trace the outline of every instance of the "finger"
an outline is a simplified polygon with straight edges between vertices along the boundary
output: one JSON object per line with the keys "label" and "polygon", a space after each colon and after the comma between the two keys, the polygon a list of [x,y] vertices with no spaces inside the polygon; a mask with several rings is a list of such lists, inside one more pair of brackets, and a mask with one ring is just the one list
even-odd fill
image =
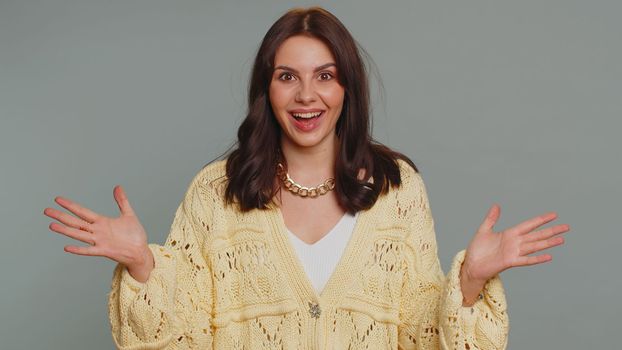
{"label": "finger", "polygon": [[526,255],[556,246],[564,243],[564,237],[554,237],[548,239],[535,242],[527,243],[521,245],[520,251],[520,255]]}
{"label": "finger", "polygon": [[532,232],[524,236],[525,237],[524,242],[532,242],[547,239],[556,235],[562,233],[569,231],[570,227],[566,224],[561,224],[563,225],[558,225],[548,228]]}
{"label": "finger", "polygon": [[485,231],[491,231],[496,223],[500,216],[500,206],[496,203],[491,206],[483,222],[480,226],[478,232]]}
{"label": "finger", "polygon": [[526,266],[538,264],[550,261],[552,261],[552,256],[549,254],[542,254],[544,255],[532,256],[527,256],[521,257],[517,259],[516,267],[521,266]]}
{"label": "finger", "polygon": [[95,222],[100,216],[100,215],[94,212],[87,208],[83,207],[78,204],[67,199],[59,196],[55,198],[55,202],[71,212],[84,220],[89,223]]}
{"label": "finger", "polygon": [[81,230],[93,233],[89,223],[76,217],[55,209],[53,208],[47,208],[44,210],[44,214],[51,218],[55,219],[68,226]]}
{"label": "finger", "polygon": [[117,185],[113,190],[113,195],[118,205],[119,209],[123,215],[127,215],[136,216],[123,189],[121,185]]}
{"label": "finger", "polygon": [[64,251],[74,254],[88,256],[100,256],[99,249],[93,246],[86,247],[76,246],[64,246]]}
{"label": "finger", "polygon": [[91,245],[95,245],[95,239],[93,234],[84,231],[69,227],[53,222],[48,226],[51,230],[62,234],[68,237],[87,243]]}
{"label": "finger", "polygon": [[550,212],[545,214],[537,216],[531,219],[525,221],[513,227],[506,230],[511,233],[520,235],[528,233],[532,231],[538,227],[551,221],[557,218],[557,214],[554,212]]}

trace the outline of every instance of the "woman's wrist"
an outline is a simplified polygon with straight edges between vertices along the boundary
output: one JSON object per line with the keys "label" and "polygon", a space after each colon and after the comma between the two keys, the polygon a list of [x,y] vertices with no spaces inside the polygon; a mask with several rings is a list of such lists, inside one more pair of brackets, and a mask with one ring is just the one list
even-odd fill
{"label": "woman's wrist", "polygon": [[151,272],[155,267],[155,261],[152,251],[147,247],[137,254],[136,263],[126,266],[131,276],[137,281],[143,283],[147,281],[149,276]]}
{"label": "woman's wrist", "polygon": [[459,275],[460,277],[460,284],[463,297],[462,306],[471,306],[479,299],[483,299],[483,288],[486,282],[484,279],[484,281],[472,278],[469,273],[468,267],[463,264]]}

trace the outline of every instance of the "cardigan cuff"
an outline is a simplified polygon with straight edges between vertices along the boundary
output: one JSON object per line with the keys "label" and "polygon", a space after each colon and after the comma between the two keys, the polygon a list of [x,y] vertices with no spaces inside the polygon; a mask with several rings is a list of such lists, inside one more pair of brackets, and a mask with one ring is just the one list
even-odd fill
{"label": "cardigan cuff", "polygon": [[[113,291],[109,297],[109,306],[111,314],[111,323],[114,343],[120,349],[156,349],[167,341],[162,337],[170,337],[172,329],[174,313],[174,293],[176,286],[175,272],[176,266],[172,255],[167,248],[154,244],[149,244],[149,248],[154,255],[155,267],[151,272],[147,281],[141,283],[132,277],[124,265],[118,264],[115,270],[112,287]],[[137,348],[132,345],[138,343],[143,344]]]}
{"label": "cardigan cuff", "polygon": [[143,282],[137,281],[129,272],[126,266],[119,264],[120,274],[121,288],[126,287],[130,290],[138,294],[149,284],[153,284],[155,280],[160,280],[156,275],[166,274],[167,270],[173,270],[173,274],[176,272],[172,255],[162,246],[155,244],[147,244],[152,253],[154,258],[154,269],[151,271],[147,281]]}
{"label": "cardigan cuff", "polygon": [[[465,336],[480,344],[487,341],[495,348],[503,348],[503,342],[507,340],[508,323],[507,306],[503,284],[498,274],[493,277],[486,282],[480,295],[472,306],[462,306],[463,298],[460,282],[460,271],[466,255],[466,250],[462,250],[454,257],[451,268],[448,274],[444,294],[444,302],[441,312],[441,322],[445,322],[448,326],[456,331],[461,329]],[[486,334],[486,340],[476,339],[479,334]]]}

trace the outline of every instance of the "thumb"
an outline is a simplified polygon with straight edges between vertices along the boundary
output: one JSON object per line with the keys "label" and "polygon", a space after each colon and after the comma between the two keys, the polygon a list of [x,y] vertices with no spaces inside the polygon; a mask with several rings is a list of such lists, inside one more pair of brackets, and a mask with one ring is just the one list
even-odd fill
{"label": "thumb", "polygon": [[113,191],[113,195],[122,215],[127,215],[136,216],[123,189],[121,186],[122,185],[118,185],[114,187]]}
{"label": "thumb", "polygon": [[498,204],[494,203],[489,210],[483,222],[480,226],[479,231],[483,231],[486,232],[491,231],[496,223],[500,216],[500,207]]}

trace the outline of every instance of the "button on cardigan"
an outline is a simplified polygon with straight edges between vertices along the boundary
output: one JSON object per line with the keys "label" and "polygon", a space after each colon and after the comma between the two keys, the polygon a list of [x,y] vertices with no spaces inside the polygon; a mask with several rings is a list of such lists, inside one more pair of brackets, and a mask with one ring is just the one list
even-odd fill
{"label": "button on cardigan", "polygon": [[372,208],[360,212],[351,236],[340,260],[320,294],[314,289],[293,249],[279,208],[272,203],[268,209],[242,213],[237,207],[224,205],[225,160],[207,165],[195,176],[175,214],[165,245],[149,244],[155,259],[155,267],[145,284],[134,280],[122,264],[116,266],[108,299],[110,325],[115,344],[120,349],[418,349],[506,349],[509,324],[504,288],[498,275],[485,282],[483,297],[470,307],[462,306],[459,272],[465,256],[464,249],[454,256],[448,275],[444,275],[438,258],[434,224],[422,176],[403,161],[399,161],[402,184],[379,197]]}

